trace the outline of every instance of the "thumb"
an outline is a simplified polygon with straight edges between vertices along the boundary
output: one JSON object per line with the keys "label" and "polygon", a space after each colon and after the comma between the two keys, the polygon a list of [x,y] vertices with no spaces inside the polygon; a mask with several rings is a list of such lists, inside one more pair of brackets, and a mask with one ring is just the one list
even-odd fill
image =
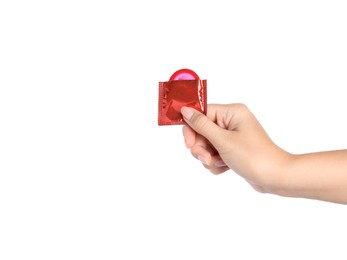
{"label": "thumb", "polygon": [[224,129],[221,128],[212,121],[206,116],[198,111],[192,108],[188,107],[182,107],[181,109],[181,113],[186,123],[194,130],[198,133],[203,136],[210,141],[213,146],[218,150],[220,148],[225,144],[224,134]]}

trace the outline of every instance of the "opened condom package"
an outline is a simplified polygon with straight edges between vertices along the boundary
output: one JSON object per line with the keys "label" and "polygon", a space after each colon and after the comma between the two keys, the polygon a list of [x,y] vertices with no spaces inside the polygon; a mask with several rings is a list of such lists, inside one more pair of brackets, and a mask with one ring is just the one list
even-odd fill
{"label": "opened condom package", "polygon": [[158,125],[181,125],[185,124],[180,111],[183,106],[191,107],[205,114],[207,111],[207,80],[201,80],[194,71],[187,69],[182,69],[177,71],[170,77],[169,81],[159,82],[158,112]]}

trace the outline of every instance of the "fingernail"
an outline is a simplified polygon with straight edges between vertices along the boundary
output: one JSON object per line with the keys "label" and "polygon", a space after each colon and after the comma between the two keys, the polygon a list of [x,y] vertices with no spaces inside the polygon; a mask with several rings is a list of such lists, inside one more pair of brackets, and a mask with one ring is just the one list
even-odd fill
{"label": "fingernail", "polygon": [[218,167],[222,167],[227,166],[224,161],[220,160],[219,160],[215,162],[215,166]]}
{"label": "fingernail", "polygon": [[202,163],[206,165],[208,164],[208,162],[206,158],[202,156],[198,156],[198,160]]}
{"label": "fingernail", "polygon": [[194,112],[191,108],[186,107],[182,107],[181,109],[181,113],[185,119],[190,120]]}

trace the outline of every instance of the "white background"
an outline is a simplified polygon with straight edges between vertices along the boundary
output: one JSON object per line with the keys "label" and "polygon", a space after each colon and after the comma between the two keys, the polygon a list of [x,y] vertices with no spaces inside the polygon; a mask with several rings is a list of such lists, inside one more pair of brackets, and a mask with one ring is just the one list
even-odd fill
{"label": "white background", "polygon": [[347,148],[346,94],[347,76],[347,5],[345,1],[180,1],[70,1],[0,1],[0,259],[269,259],[346,259],[347,207],[338,204],[255,193],[243,179],[231,171],[219,176],[212,175],[195,160],[184,146],[180,126],[157,126],[158,82],[167,80],[174,71],[183,68],[194,69],[200,77],[208,80],[208,103],[246,103],[276,143],[289,152],[300,153]]}

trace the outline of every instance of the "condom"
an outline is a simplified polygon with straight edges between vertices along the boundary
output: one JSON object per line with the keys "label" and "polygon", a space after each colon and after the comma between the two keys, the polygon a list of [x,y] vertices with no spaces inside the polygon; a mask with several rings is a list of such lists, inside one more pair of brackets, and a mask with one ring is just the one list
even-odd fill
{"label": "condom", "polygon": [[207,109],[207,80],[201,80],[197,74],[193,71],[188,69],[181,69],[172,74],[169,81],[159,82],[158,112],[158,125],[181,125],[185,124],[180,111],[183,106],[192,107],[206,115]]}

